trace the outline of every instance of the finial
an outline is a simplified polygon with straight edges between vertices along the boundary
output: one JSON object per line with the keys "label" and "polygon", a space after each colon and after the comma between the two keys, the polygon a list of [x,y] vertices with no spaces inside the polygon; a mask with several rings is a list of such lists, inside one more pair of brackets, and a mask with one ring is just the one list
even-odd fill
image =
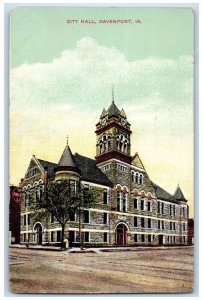
{"label": "finial", "polygon": [[112,103],[114,103],[114,85],[112,85]]}
{"label": "finial", "polygon": [[67,147],[68,145],[68,135],[66,136],[67,142]]}

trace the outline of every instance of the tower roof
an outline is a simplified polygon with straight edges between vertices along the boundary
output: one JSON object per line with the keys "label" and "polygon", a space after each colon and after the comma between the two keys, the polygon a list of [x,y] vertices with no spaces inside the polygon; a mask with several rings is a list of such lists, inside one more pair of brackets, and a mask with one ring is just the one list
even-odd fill
{"label": "tower roof", "polygon": [[77,167],[77,165],[74,157],[69,146],[67,144],[66,146],[59,161],[58,166],[69,167]]}
{"label": "tower roof", "polygon": [[179,185],[178,185],[174,194],[174,197],[178,200],[183,201],[187,201]]}
{"label": "tower roof", "polygon": [[109,117],[114,116],[118,117],[120,115],[120,111],[117,107],[114,102],[114,100],[113,100],[110,106],[107,111],[109,116]]}
{"label": "tower roof", "polygon": [[53,170],[55,170],[55,172],[62,171],[70,171],[77,172],[79,174],[81,173],[80,169],[79,169],[75,159],[68,144],[67,144],[62,154],[57,167]]}

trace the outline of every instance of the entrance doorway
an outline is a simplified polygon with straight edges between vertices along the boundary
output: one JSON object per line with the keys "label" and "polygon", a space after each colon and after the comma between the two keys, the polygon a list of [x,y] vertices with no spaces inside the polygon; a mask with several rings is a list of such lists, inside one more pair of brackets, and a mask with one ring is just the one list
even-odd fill
{"label": "entrance doorway", "polygon": [[159,235],[158,238],[159,236],[159,245],[163,245],[163,235]]}
{"label": "entrance doorway", "polygon": [[42,244],[42,228],[41,224],[37,223],[39,224],[36,224],[34,230],[36,230],[36,240],[37,244]]}
{"label": "entrance doorway", "polygon": [[116,244],[122,246],[127,245],[127,230],[128,230],[125,224],[119,224],[116,229],[115,236]]}

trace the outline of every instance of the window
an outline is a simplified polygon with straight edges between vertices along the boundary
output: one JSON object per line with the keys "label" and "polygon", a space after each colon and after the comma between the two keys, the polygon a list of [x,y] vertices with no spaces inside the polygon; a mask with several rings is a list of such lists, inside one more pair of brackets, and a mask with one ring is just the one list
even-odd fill
{"label": "window", "polygon": [[160,229],[160,220],[158,220],[158,229]]}
{"label": "window", "polygon": [[72,194],[75,194],[76,193],[78,189],[78,185],[77,181],[73,180],[70,180],[70,190]]}
{"label": "window", "polygon": [[141,210],[144,210],[144,200],[141,200]]}
{"label": "window", "polygon": [[147,210],[150,211],[151,211],[151,202],[149,200],[147,203]]}
{"label": "window", "polygon": [[142,186],[143,182],[143,174],[140,174],[139,177],[139,184],[141,184]]}
{"label": "window", "polygon": [[183,223],[183,231],[187,230],[186,229],[185,223]]}
{"label": "window", "polygon": [[75,214],[76,213],[72,212],[70,214],[70,221],[75,221]]}
{"label": "window", "polygon": [[134,242],[138,242],[138,238],[137,234],[134,234]]}
{"label": "window", "polygon": [[148,219],[148,228],[151,228],[151,219]]}
{"label": "window", "polygon": [[148,242],[151,243],[152,241],[151,235],[148,235]]}
{"label": "window", "polygon": [[54,231],[51,231],[51,242],[54,242]]}
{"label": "window", "polygon": [[121,209],[120,204],[121,196],[121,192],[117,192],[117,211],[120,211]]}
{"label": "window", "polygon": [[30,225],[30,214],[28,214],[28,225]]}
{"label": "window", "polygon": [[108,203],[108,194],[106,188],[103,192],[103,203],[106,204]]}
{"label": "window", "polygon": [[111,169],[111,164],[109,164],[102,167],[103,172],[107,171]]}
{"label": "window", "polygon": [[138,199],[136,197],[134,200],[134,209],[138,209]]}
{"label": "window", "polygon": [[134,217],[134,227],[137,227],[138,226],[138,222],[137,217]]}
{"label": "window", "polygon": [[109,214],[105,213],[103,215],[103,224],[107,224],[108,222],[108,215]]}
{"label": "window", "polygon": [[172,205],[169,206],[170,214],[171,216],[172,214]]}
{"label": "window", "polygon": [[39,199],[42,203],[43,199],[43,187],[41,184],[39,188],[40,189],[39,192]]}
{"label": "window", "polygon": [[36,185],[35,190],[35,199],[37,203],[39,200],[38,187]]}
{"label": "window", "polygon": [[124,172],[126,172],[128,168],[125,166],[121,164],[116,164],[116,168],[121,171]]}
{"label": "window", "polygon": [[158,200],[158,209],[157,207],[158,213],[160,213],[160,206],[161,204]]}
{"label": "window", "polygon": [[164,214],[164,203],[162,201],[162,214]]}
{"label": "window", "polygon": [[89,232],[85,232],[84,235],[85,242],[89,242]]}
{"label": "window", "polygon": [[134,180],[135,174],[133,170],[131,173],[131,178],[132,182],[136,181]]}
{"label": "window", "polygon": [[173,230],[176,230],[176,224],[177,223],[173,222]]}
{"label": "window", "polygon": [[144,228],[145,226],[145,222],[144,218],[141,218],[141,227]]}
{"label": "window", "polygon": [[107,240],[108,236],[107,237],[107,232],[104,232],[104,242],[105,242],[109,241]]}
{"label": "window", "polygon": [[84,223],[89,223],[89,218],[90,220],[89,215],[89,211],[88,210],[84,210],[83,213],[84,219]]}
{"label": "window", "polygon": [[127,212],[127,193],[123,193],[123,212]]}
{"label": "window", "polygon": [[23,241],[26,242],[26,233],[24,233],[23,236]]}
{"label": "window", "polygon": [[172,230],[172,222],[170,222],[170,230]]}
{"label": "window", "polygon": [[57,231],[57,242],[61,242],[61,231]]}
{"label": "window", "polygon": [[165,227],[164,225],[164,221],[162,221],[162,227],[163,231]]}
{"label": "window", "polygon": [[139,173],[136,172],[135,175],[135,183],[139,183]]}
{"label": "window", "polygon": [[175,204],[173,207],[173,214],[175,217],[176,213]]}
{"label": "window", "polygon": [[55,218],[54,213],[51,213],[51,223],[54,223],[55,222]]}
{"label": "window", "polygon": [[26,215],[23,216],[24,222],[24,226],[26,226]]}
{"label": "window", "polygon": [[141,238],[141,242],[145,242],[145,237],[142,233]]}

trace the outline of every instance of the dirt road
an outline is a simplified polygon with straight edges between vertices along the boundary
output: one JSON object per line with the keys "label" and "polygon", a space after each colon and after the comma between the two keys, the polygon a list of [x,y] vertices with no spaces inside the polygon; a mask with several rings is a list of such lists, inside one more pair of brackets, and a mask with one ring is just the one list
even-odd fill
{"label": "dirt road", "polygon": [[26,249],[10,249],[10,288],[12,292],[17,293],[155,293],[168,293],[191,292],[193,287],[193,248],[186,247],[179,249],[152,250],[108,252],[88,253],[78,253],[56,252]]}

